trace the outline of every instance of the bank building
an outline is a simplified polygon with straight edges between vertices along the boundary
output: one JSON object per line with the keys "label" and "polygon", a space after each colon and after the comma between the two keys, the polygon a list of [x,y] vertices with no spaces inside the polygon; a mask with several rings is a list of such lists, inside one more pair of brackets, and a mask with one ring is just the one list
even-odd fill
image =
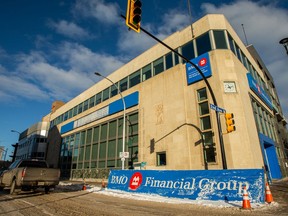
{"label": "bank building", "polygon": [[[48,148],[46,153],[49,164],[61,168],[61,176],[73,179],[85,178],[89,179],[106,177],[112,169],[142,169],[167,170],[260,169],[264,169],[269,179],[277,179],[287,176],[288,151],[286,121],[283,115],[273,78],[254,47],[244,45],[224,16],[219,14],[209,14],[183,29],[176,32],[162,41],[193,63],[195,67],[161,44],[157,44],[118,69],[82,93],[66,103],[54,102],[51,113],[44,117],[42,121],[50,121],[50,127],[47,139]],[[205,78],[197,71],[198,66]]]}

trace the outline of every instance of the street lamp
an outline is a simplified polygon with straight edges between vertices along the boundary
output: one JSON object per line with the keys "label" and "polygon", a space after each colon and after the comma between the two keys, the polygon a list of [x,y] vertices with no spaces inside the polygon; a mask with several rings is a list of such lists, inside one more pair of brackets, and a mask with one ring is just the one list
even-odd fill
{"label": "street lamp", "polygon": [[[16,155],[19,143],[17,142],[17,143],[11,145],[14,147],[14,151],[12,156],[9,157],[12,157],[12,162],[14,162],[16,158]],[[19,134],[19,136],[18,141],[20,140],[20,135],[22,134],[18,131],[12,129],[11,132],[14,132]]]}
{"label": "street lamp", "polygon": [[123,130],[122,137],[123,135],[122,151],[122,155],[121,159],[122,163],[122,170],[124,170],[125,162],[124,151],[125,153],[125,140],[126,118],[126,106],[125,101],[121,92],[117,85],[113,82],[113,81],[97,72],[94,73],[94,74],[103,78],[107,80],[113,84],[116,88],[121,97],[123,105]]}
{"label": "street lamp", "polygon": [[286,52],[288,56],[288,38],[285,38],[279,41],[279,43],[283,45],[286,51]]}
{"label": "street lamp", "polygon": [[19,134],[20,137],[20,132],[12,129],[11,132],[15,132]]}

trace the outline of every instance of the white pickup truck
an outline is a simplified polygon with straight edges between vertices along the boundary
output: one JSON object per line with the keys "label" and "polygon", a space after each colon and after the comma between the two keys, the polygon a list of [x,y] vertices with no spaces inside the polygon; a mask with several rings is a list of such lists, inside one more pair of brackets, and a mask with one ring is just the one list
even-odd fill
{"label": "white pickup truck", "polygon": [[34,190],[37,188],[45,188],[45,193],[49,193],[50,188],[55,186],[59,184],[60,173],[60,169],[48,168],[47,162],[43,160],[27,159],[23,159],[21,160],[17,160],[10,165],[8,169],[3,172],[0,177],[0,190],[2,190],[6,187],[10,187],[10,194],[14,194],[18,190]]}

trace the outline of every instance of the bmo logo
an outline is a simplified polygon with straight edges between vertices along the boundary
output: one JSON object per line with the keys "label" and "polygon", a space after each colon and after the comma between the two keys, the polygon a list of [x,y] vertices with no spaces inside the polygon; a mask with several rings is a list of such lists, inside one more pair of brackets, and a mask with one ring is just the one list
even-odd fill
{"label": "bmo logo", "polygon": [[142,174],[139,172],[137,172],[133,174],[131,178],[129,183],[129,187],[131,190],[135,190],[141,185],[142,181]]}
{"label": "bmo logo", "polygon": [[207,59],[205,58],[201,58],[203,59],[200,59],[199,63],[198,63],[200,67],[202,67],[206,65],[207,63]]}

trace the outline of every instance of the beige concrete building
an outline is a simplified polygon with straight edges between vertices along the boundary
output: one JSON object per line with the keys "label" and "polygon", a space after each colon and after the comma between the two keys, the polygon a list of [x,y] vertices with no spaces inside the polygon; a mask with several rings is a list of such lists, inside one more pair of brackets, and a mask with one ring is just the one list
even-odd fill
{"label": "beige concrete building", "polygon": [[[235,169],[266,168],[267,176],[271,179],[287,176],[287,151],[287,137],[286,122],[283,116],[273,79],[253,46],[246,47],[239,38],[223,15],[208,15],[193,23],[193,33],[190,26],[169,36],[164,42],[200,67],[207,79],[217,100],[220,122],[217,123],[216,113],[211,94],[202,78],[194,68],[188,65],[178,56],[162,45],[157,44],[108,76],[70,101],[54,110],[49,117],[51,121],[51,125],[48,137],[48,149],[47,158],[50,164],[60,166],[63,176],[73,178],[101,178],[107,174],[109,169],[121,169],[122,162],[120,156],[123,144],[123,103],[117,89],[121,91],[126,106],[125,149],[125,168],[131,168],[133,163],[136,169],[196,170],[207,169],[223,169],[223,160],[227,163],[227,169]],[[226,132],[224,112],[233,113],[235,122],[236,130],[230,133]],[[221,144],[225,151],[225,159],[221,150]],[[218,133],[219,123],[222,129]],[[222,136],[223,143],[219,142]],[[199,134],[200,129],[203,136]]]}

